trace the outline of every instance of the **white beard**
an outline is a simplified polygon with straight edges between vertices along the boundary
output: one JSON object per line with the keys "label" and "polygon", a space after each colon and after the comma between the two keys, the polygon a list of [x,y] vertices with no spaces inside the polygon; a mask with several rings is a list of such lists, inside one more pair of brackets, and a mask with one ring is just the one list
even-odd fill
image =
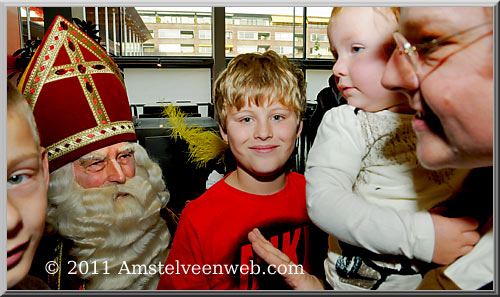
{"label": "white beard", "polygon": [[163,198],[166,193],[155,191],[148,179],[147,171],[138,169],[134,178],[129,179],[123,184],[98,188],[84,189],[74,181],[59,191],[52,188],[54,195],[49,197],[48,221],[57,222],[58,233],[73,241],[75,245],[71,248],[70,253],[78,263],[84,261],[88,263],[88,273],[80,274],[81,278],[88,280],[85,288],[95,290],[156,289],[160,277],[158,273],[152,274],[136,269],[135,274],[127,272],[123,265],[131,272],[134,264],[145,266],[164,264],[169,251],[168,247],[171,237],[166,223],[160,216]]}

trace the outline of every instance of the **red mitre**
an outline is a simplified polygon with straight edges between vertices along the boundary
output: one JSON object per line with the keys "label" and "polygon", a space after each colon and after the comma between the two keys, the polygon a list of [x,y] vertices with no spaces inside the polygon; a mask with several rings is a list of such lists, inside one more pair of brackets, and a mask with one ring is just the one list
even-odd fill
{"label": "red mitre", "polygon": [[18,86],[32,108],[40,136],[41,144],[47,149],[50,169],[51,172],[64,165],[75,160],[84,155],[98,149],[120,142],[137,141],[124,82],[117,66],[102,47],[65,18],[57,16],[51,25],[24,74]]}

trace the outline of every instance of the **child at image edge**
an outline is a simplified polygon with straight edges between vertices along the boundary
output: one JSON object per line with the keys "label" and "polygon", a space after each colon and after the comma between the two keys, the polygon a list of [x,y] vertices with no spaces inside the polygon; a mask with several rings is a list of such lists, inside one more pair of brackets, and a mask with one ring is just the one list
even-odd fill
{"label": "child at image edge", "polygon": [[49,180],[47,152],[41,145],[35,121],[30,107],[25,99],[16,87],[8,80],[7,85],[7,153],[6,157],[7,169],[7,200],[6,204],[7,220],[7,288],[11,290],[43,290],[50,289],[44,281],[28,274],[37,248],[43,233],[45,224],[47,200],[47,192]]}
{"label": "child at image edge", "polygon": [[[333,69],[338,89],[350,104],[331,109],[325,114],[308,157],[305,174],[308,212],[313,223],[330,234],[328,256],[324,263],[327,282],[336,290],[412,290],[418,286],[426,269],[426,264],[432,262],[435,246],[449,244],[452,250],[452,241],[443,240],[435,234],[432,216],[427,210],[454,195],[460,188],[469,171],[450,169],[435,171],[425,170],[418,162],[415,152],[416,137],[412,128],[412,116],[406,99],[402,94],[385,89],[380,83],[386,62],[392,52],[392,33],[397,29],[398,9],[394,8],[353,7],[349,8],[334,8],[328,29],[332,53],[336,59]],[[468,252],[479,238],[476,233],[470,240],[458,235],[456,239],[458,254]]]}
{"label": "child at image edge", "polygon": [[[285,57],[281,57],[272,51],[261,54],[242,54],[234,58],[218,78],[214,86],[214,102],[222,138],[227,141],[236,161],[236,169],[207,190],[203,195],[188,204],[183,210],[170,253],[165,264],[166,272],[160,279],[158,289],[248,289],[279,288],[279,279],[265,279],[270,276],[265,267],[260,267],[261,275],[250,274],[246,267],[257,272],[257,260],[247,239],[248,232],[257,227],[270,237],[274,245],[307,270],[309,250],[308,243],[309,220],[305,200],[305,180],[303,175],[289,171],[284,167],[294,150],[295,143],[302,130],[301,117],[306,108],[305,83],[301,70],[292,65]],[[195,268],[183,270],[182,266]]]}

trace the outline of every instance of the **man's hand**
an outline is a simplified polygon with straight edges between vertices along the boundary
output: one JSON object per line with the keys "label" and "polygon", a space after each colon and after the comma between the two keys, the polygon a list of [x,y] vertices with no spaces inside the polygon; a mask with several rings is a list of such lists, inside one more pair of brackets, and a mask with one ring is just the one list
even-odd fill
{"label": "man's hand", "polygon": [[433,221],[435,232],[435,246],[432,261],[437,264],[444,265],[449,264],[459,257],[466,254],[471,251],[480,238],[480,236],[477,230],[478,226],[478,222],[474,218],[468,217],[451,218],[440,215],[441,208],[431,209],[430,213]]}
{"label": "man's hand", "polygon": [[[257,228],[256,228],[249,232],[248,237],[249,241],[252,243],[252,247],[256,254],[269,264],[273,264],[276,268],[280,265],[286,265],[288,268],[291,265],[295,265],[288,256],[272,245],[260,232]],[[324,287],[321,281],[315,276],[310,274],[305,271],[301,274],[288,273],[288,272],[299,271],[298,269],[286,269],[286,272],[281,275],[289,286],[295,290],[324,290]]]}

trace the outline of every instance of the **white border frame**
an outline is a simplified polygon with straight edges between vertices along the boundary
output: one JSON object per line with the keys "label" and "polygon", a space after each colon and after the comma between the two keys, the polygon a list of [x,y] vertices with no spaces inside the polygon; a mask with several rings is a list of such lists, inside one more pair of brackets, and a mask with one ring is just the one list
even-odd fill
{"label": "white border frame", "polygon": [[[414,1],[406,0],[366,1],[344,0],[340,1],[314,0],[307,1],[303,0],[255,0],[251,1],[223,0],[210,1],[178,0],[165,0],[141,1],[93,0],[91,1],[71,1],[71,7],[86,6],[130,7],[135,6],[154,6],[193,7],[198,6],[251,7],[304,6],[308,7],[349,6],[396,6],[400,7],[411,6],[495,6],[494,15],[494,37],[496,41],[494,48],[495,52],[494,59],[494,79],[498,84],[498,0],[456,1],[439,0],[441,1],[427,0]],[[68,2],[60,0],[44,1],[0,0],[0,57],[0,170],[0,225],[6,226],[6,175],[6,164],[5,160],[6,150],[6,84],[7,78],[6,69],[7,26],[6,7],[15,6],[58,7],[67,7]],[[494,142],[495,148],[493,161],[494,167],[494,210],[495,259],[498,260],[498,232],[497,228],[498,188],[497,182],[499,168],[497,164],[498,130],[494,132]],[[0,295],[6,293],[6,272],[1,267],[6,267],[6,228],[0,228]],[[495,83],[494,128],[498,128],[498,87]],[[496,295],[498,287],[498,265],[495,265],[494,275],[497,279],[494,280],[493,294]],[[482,295],[487,292],[474,291],[472,292],[463,292],[463,294]],[[425,292],[411,291],[411,295],[419,295]],[[393,293],[384,292],[385,296]],[[59,293],[68,293],[72,291],[64,291]],[[141,294],[148,292],[140,290]],[[49,291],[51,295],[56,291]],[[444,295],[447,292],[439,292]],[[109,291],[102,291],[104,294]],[[27,294],[32,293],[27,290]],[[184,291],[188,293],[194,291]],[[308,295],[313,293],[308,291]],[[298,291],[293,293],[300,294]],[[155,291],[158,295],[160,292]]]}

